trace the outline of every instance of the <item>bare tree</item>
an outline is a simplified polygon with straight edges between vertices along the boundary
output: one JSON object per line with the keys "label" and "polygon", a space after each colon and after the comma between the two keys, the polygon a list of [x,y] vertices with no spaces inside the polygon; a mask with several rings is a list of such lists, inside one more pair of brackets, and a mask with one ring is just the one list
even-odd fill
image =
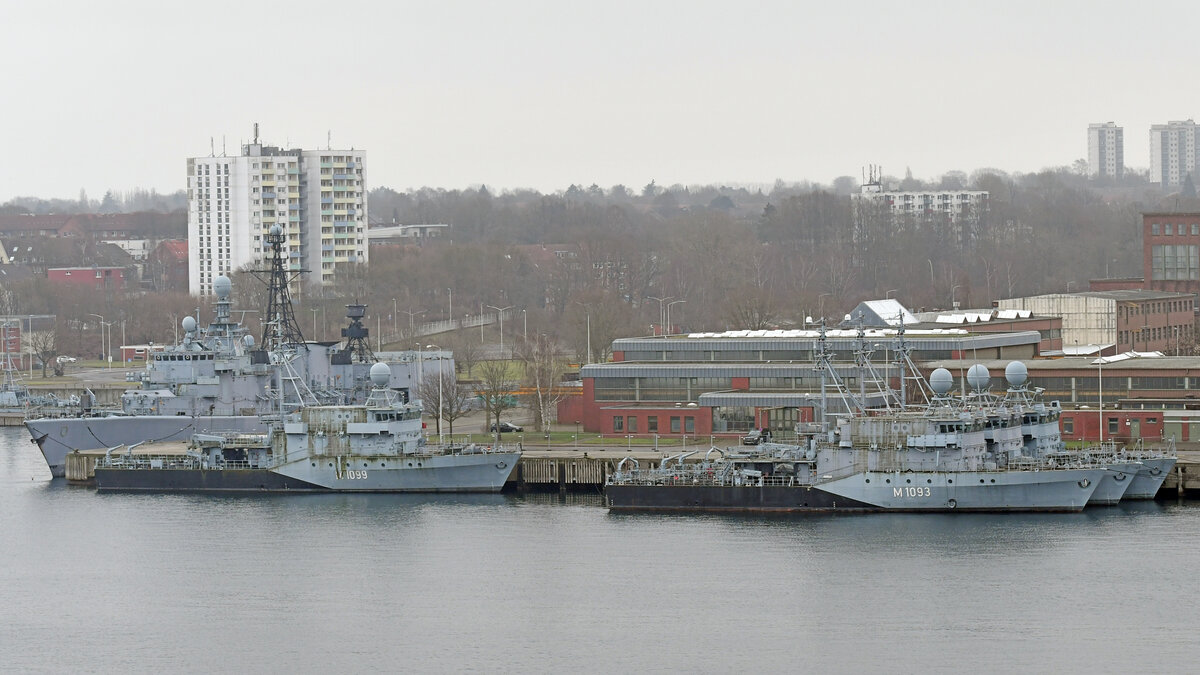
{"label": "bare tree", "polygon": [[508,372],[507,362],[501,361],[486,361],[479,366],[480,374],[479,382],[474,391],[482,398],[488,424],[495,425],[496,444],[499,444],[499,431],[500,417],[502,413],[517,406],[516,398],[513,394],[515,385]]}
{"label": "bare tree", "polygon": [[455,363],[466,369],[467,378],[472,378],[472,372],[475,366],[480,362],[482,355],[482,345],[468,336],[465,331],[460,331],[447,336],[449,340],[443,340],[454,355]]}
{"label": "bare tree", "polygon": [[475,395],[469,387],[459,384],[453,371],[442,371],[435,377],[427,377],[419,384],[418,393],[426,411],[437,416],[436,431],[441,435],[440,423],[444,420],[449,424],[449,433],[453,434],[453,422],[470,412],[469,400]]}
{"label": "bare tree", "polygon": [[725,307],[725,319],[732,328],[740,330],[761,330],[771,327],[776,318],[776,311],[772,297],[769,292],[763,289],[749,287],[745,287],[728,300]]}
{"label": "bare tree", "polygon": [[[27,334],[24,339],[25,346],[29,353],[41,361],[42,377],[47,377],[47,369],[51,362],[57,355],[55,331],[35,331]],[[56,374],[59,374],[57,364],[55,365]]]}
{"label": "bare tree", "polygon": [[516,349],[515,357],[524,364],[524,386],[529,392],[526,397],[533,412],[535,429],[540,432],[546,430],[555,417],[555,406],[562,397],[561,391],[556,387],[565,368],[565,361],[558,352],[553,341],[544,335],[538,335],[534,339],[520,343]]}

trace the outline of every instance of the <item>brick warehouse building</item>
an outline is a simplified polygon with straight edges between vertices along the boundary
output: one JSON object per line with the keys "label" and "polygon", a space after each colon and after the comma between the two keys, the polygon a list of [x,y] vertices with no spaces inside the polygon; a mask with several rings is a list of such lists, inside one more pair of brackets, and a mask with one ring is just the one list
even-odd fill
{"label": "brick warehouse building", "polygon": [[[613,436],[733,437],[755,428],[766,428],[782,439],[794,433],[795,423],[814,420],[820,413],[820,373],[813,370],[813,355],[818,339],[816,330],[768,330],[617,339],[613,343],[613,362],[585,365],[581,370],[583,394],[559,405],[559,420],[578,420],[584,431]],[[984,334],[972,334],[960,328],[910,329],[905,337],[915,360],[964,358],[1026,360],[1036,357],[1042,336],[1036,331]],[[862,381],[853,357],[858,341],[854,330],[830,330],[826,338],[836,372],[853,394],[865,393],[869,405],[878,399],[879,383]],[[898,370],[888,365],[894,357],[895,330],[868,330],[866,338],[875,350],[871,358],[875,377],[898,386]],[[830,386],[830,415],[846,408]]]}
{"label": "brick warehouse building", "polygon": [[1176,213],[1148,212],[1142,214],[1144,283],[1147,290],[1154,290],[1187,293],[1200,297],[1200,213]]}

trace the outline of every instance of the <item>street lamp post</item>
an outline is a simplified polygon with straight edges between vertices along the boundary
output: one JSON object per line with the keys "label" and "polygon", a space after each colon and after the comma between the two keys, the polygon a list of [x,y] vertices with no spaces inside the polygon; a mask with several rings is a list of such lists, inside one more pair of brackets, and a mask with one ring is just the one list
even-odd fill
{"label": "street lamp post", "polygon": [[527,310],[522,308],[523,322],[523,340],[527,341],[528,337],[527,322]]}
{"label": "street lamp post", "polygon": [[664,322],[664,302],[671,300],[674,296],[668,296],[664,298],[653,297],[651,296],[646,296],[647,299],[658,301],[660,305],[659,329],[662,330]]}
{"label": "street lamp post", "polygon": [[885,295],[885,299],[890,299],[892,293],[896,292],[900,289],[890,289],[888,290],[887,290]]}
{"label": "street lamp post", "polygon": [[504,353],[503,326],[504,312],[512,308],[512,306],[508,306],[501,308],[493,306],[487,306],[490,308],[497,310],[499,318],[500,338],[500,353],[503,358]]}
{"label": "street lamp post", "polygon": [[317,313],[321,310],[318,308],[310,308],[310,311],[313,312],[314,319],[313,340],[317,339]]}
{"label": "street lamp post", "polygon": [[1104,358],[1102,352],[1100,356],[1097,360],[1097,364],[1099,368],[1098,389],[1099,429],[1099,439],[1101,444],[1103,444],[1104,438],[1104,434],[1103,399],[1103,370]]}
{"label": "street lamp post", "polygon": [[102,327],[107,329],[107,339],[104,340],[104,331],[102,328],[102,339],[105,345],[105,349],[104,360],[108,369],[111,369],[112,361],[111,349],[112,331],[113,322],[102,322]]}
{"label": "street lamp post", "polygon": [[[101,335],[101,348],[102,354],[105,350],[104,333],[105,318],[101,315],[90,313],[89,312],[88,316],[96,317],[100,319]],[[102,358],[103,361],[103,355]]]}
{"label": "street lamp post", "polygon": [[951,286],[951,308],[956,310],[957,306],[956,297],[955,293],[957,289],[961,287],[958,283]]}
{"label": "street lamp post", "polygon": [[453,324],[454,316],[452,306],[452,301],[453,295],[452,288],[447,288],[448,294],[448,313],[447,318],[451,323],[451,328]]}
{"label": "street lamp post", "polygon": [[393,298],[393,307],[394,309],[392,317],[393,319],[393,334],[398,333],[398,307],[396,298]]}
{"label": "street lamp post", "polygon": [[410,331],[410,335],[415,335],[414,322],[414,316],[419,315],[426,313],[426,310],[417,311],[407,310],[405,312],[409,318]]}
{"label": "street lamp post", "polygon": [[667,304],[666,309],[666,314],[667,330],[673,334],[674,332],[673,327],[670,316],[671,314],[671,307],[675,304],[686,303],[686,300],[676,300]]}

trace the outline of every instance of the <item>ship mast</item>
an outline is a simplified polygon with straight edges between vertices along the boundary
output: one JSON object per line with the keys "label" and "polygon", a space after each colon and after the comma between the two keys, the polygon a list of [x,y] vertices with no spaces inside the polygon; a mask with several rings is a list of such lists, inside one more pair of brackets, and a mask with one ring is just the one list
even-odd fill
{"label": "ship mast", "polygon": [[265,238],[272,252],[269,262],[269,268],[264,270],[250,270],[254,276],[268,286],[268,301],[266,314],[263,321],[262,345],[270,344],[269,339],[275,336],[280,345],[289,344],[308,349],[295,316],[289,289],[289,284],[309,270],[300,269],[289,272],[284,268],[283,244],[285,235],[281,226],[275,224],[270,229],[269,233]]}

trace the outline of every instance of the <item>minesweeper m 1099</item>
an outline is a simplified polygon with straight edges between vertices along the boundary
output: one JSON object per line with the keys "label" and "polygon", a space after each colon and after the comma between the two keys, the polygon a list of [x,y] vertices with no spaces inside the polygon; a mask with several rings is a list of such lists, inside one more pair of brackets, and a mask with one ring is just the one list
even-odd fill
{"label": "minesweeper m 1099", "polygon": [[[143,371],[127,374],[138,385],[123,392],[120,411],[87,410],[68,418],[57,413],[26,419],[25,424],[55,477],[63,475],[66,455],[74,451],[98,450],[147,442],[187,441],[195,434],[261,434],[269,430],[262,417],[280,409],[294,410],[305,405],[362,404],[370,390],[369,371],[376,359],[369,351],[368,329],[361,322],[366,305],[347,305],[348,327],[342,330],[346,343],[304,341],[297,326],[282,332],[279,326],[289,322],[291,302],[287,294],[287,271],[283,269],[282,235],[270,235],[274,254],[267,284],[278,297],[267,303],[261,345],[232,314],[231,303],[232,284],[228,277],[218,276],[213,282],[215,316],[207,327],[200,327],[192,316],[182,319],[183,338],[178,343],[149,354]],[[405,397],[419,364],[403,361],[391,363],[392,387]],[[268,336],[295,348],[285,352],[267,347]],[[428,369],[441,368],[449,362],[440,358],[423,364]]]}
{"label": "minesweeper m 1099", "polygon": [[310,406],[280,416],[265,434],[195,434],[185,454],[159,455],[113,451],[98,460],[95,469],[96,487],[103,491],[302,492],[500,492],[519,459],[519,452],[475,445],[451,447],[426,445],[422,430],[420,404],[402,402],[386,387],[390,374],[387,364],[377,364],[371,368],[371,381],[376,385],[364,405]]}

